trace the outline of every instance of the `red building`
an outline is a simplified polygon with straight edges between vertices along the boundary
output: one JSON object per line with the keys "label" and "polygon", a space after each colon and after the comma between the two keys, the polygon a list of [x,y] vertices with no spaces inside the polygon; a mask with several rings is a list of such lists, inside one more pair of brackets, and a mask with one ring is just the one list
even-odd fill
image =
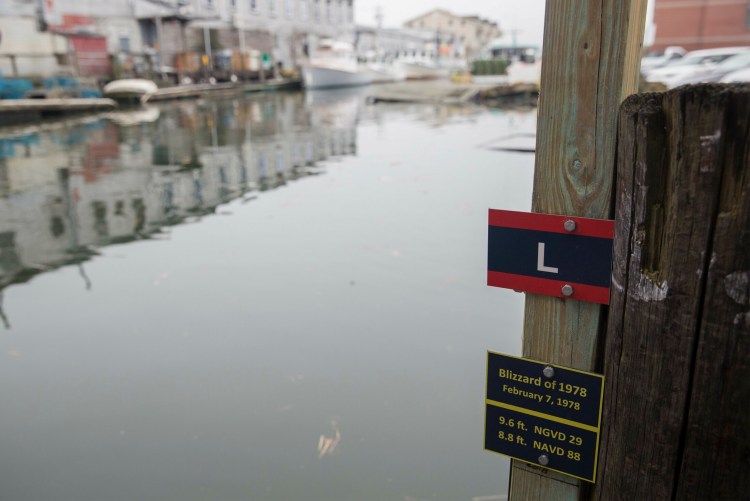
{"label": "red building", "polygon": [[654,9],[654,22],[656,29],[653,49],[662,49],[669,46],[680,46],[688,50],[736,46],[750,46],[750,0],[655,0]]}

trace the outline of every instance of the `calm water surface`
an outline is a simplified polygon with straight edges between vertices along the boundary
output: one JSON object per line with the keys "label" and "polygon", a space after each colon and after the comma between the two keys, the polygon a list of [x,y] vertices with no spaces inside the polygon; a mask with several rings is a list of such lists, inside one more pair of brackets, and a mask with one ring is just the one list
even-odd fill
{"label": "calm water surface", "polygon": [[294,93],[180,103],[49,126],[44,130],[3,130],[0,144],[0,500],[441,500],[502,499],[508,487],[508,460],[483,450],[485,354],[488,349],[514,354],[520,353],[523,296],[485,286],[487,208],[529,210],[534,156],[492,150],[495,139],[535,128],[535,111],[494,111],[473,107],[367,105],[363,92]]}

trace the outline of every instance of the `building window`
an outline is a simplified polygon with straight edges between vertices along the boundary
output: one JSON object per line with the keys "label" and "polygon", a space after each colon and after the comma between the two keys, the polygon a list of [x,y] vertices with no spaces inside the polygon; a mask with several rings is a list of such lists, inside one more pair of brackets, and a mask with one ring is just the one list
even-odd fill
{"label": "building window", "polygon": [[258,12],[258,0],[250,0],[250,11],[256,13]]}
{"label": "building window", "polygon": [[232,11],[236,11],[237,7],[236,2],[236,0],[230,0],[230,7]]}
{"label": "building window", "polygon": [[319,21],[320,19],[320,0],[313,0],[313,17],[315,21]]}
{"label": "building window", "polygon": [[291,19],[293,17],[294,1],[295,0],[285,0],[285,7],[286,17]]}
{"label": "building window", "polygon": [[326,20],[330,25],[333,21],[332,16],[332,12],[333,8],[331,0],[326,0]]}
{"label": "building window", "polygon": [[275,0],[268,0],[268,5],[269,15],[271,16],[275,16],[276,14],[276,4]]}
{"label": "building window", "polygon": [[308,16],[308,12],[307,7],[308,7],[307,0],[300,0],[299,3],[299,16],[302,20],[306,20]]}
{"label": "building window", "polygon": [[119,40],[119,44],[120,52],[125,53],[130,53],[130,41],[129,37],[120,37]]}

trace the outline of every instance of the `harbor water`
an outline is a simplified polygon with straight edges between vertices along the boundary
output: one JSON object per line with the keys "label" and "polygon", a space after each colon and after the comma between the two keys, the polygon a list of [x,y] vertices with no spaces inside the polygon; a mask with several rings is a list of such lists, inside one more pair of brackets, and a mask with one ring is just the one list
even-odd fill
{"label": "harbor water", "polygon": [[507,492],[508,459],[483,450],[486,351],[520,354],[524,295],[486,286],[487,208],[530,210],[534,155],[494,149],[497,139],[535,130],[535,110],[492,110],[476,106],[369,104],[365,88],[352,91],[289,92],[170,103],[32,127],[0,129],[0,500],[501,500]]}

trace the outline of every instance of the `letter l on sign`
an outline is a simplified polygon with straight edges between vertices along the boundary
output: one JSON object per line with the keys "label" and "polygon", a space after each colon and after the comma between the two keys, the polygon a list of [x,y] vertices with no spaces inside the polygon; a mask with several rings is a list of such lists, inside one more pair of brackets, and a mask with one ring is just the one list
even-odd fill
{"label": "letter l on sign", "polygon": [[538,246],[538,252],[537,269],[538,271],[554,273],[558,273],[558,267],[551,267],[545,266],[544,262],[545,248],[545,244],[539,241]]}
{"label": "letter l on sign", "polygon": [[[557,215],[489,209],[488,240],[487,285],[569,299],[608,304],[610,293],[614,221]],[[567,285],[575,290],[572,296],[562,294]],[[573,221],[575,225],[572,230],[566,227],[567,221]],[[548,257],[551,262],[549,266],[545,261]]]}

